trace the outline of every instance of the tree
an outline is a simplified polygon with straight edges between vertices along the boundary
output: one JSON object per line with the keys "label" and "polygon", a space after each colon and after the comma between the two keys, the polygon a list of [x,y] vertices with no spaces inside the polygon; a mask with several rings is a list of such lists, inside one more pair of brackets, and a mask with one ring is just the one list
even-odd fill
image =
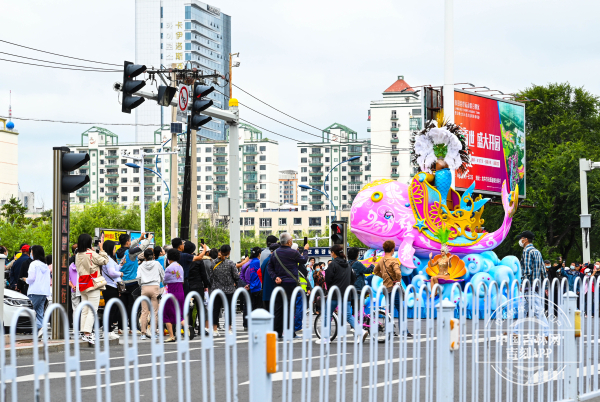
{"label": "tree", "polygon": [[10,225],[23,224],[25,221],[25,213],[27,212],[27,208],[21,204],[20,200],[12,196],[11,197],[7,204],[6,202],[0,209],[0,216],[6,220]]}
{"label": "tree", "polygon": [[[499,255],[512,254],[520,256],[521,250],[517,243],[516,235],[524,230],[532,230],[536,235],[535,244],[545,258],[552,259],[562,256],[564,260],[581,261],[581,231],[579,221],[580,208],[579,159],[583,158],[600,161],[600,99],[581,88],[575,88],[566,83],[543,86],[535,85],[520,92],[518,98],[538,99],[542,102],[526,102],[526,167],[527,199],[522,203],[532,208],[520,208],[515,215],[510,233],[504,243],[496,250]],[[596,224],[600,215],[600,172],[588,172],[588,192],[590,212]],[[489,231],[500,226],[504,215],[502,206],[490,205],[484,215]],[[600,251],[597,239],[600,229],[595,224],[590,234],[592,255],[598,255]]]}

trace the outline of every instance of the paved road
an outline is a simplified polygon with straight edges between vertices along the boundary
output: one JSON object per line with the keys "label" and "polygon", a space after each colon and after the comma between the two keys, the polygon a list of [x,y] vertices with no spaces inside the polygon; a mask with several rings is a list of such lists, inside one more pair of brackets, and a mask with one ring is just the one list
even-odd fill
{"label": "paved road", "polygon": [[[389,357],[393,362],[391,377],[393,381],[392,393],[396,401],[400,383],[398,374],[400,365],[406,364],[406,376],[402,378],[406,383],[407,400],[426,400],[426,396],[434,397],[435,388],[432,376],[436,373],[434,341],[436,337],[425,338],[425,326],[423,321],[421,340],[407,341],[405,358],[400,359],[397,339],[393,355]],[[330,345],[329,368],[321,367],[321,346],[314,335],[310,345],[312,356],[309,372],[311,391],[309,400],[317,400],[320,392],[334,400],[339,384],[339,392],[345,391],[345,396],[339,400],[351,400],[353,393],[353,376],[355,347],[359,351],[359,345],[350,341],[345,350],[338,347],[337,340]],[[384,344],[362,344],[361,382],[358,386],[363,400],[369,400],[369,392],[374,393],[373,400],[384,400],[385,352]],[[152,401],[153,387],[152,366],[157,367],[157,377],[163,379],[159,364],[152,361],[150,340],[138,343],[140,400]],[[190,341],[190,362],[191,374],[189,379],[182,375],[184,383],[189,382],[193,400],[200,400],[204,392],[211,393],[211,387],[202,381],[203,363],[211,360],[202,356],[201,340]],[[226,356],[226,341],[223,336],[215,339],[214,358],[214,371],[207,370],[207,376],[214,373],[214,395],[216,401],[226,400],[227,393]],[[95,366],[96,362],[94,348],[83,348],[80,355],[81,367],[81,392],[83,401],[95,400],[98,388]],[[164,364],[165,394],[169,401],[177,400],[180,390],[177,383],[179,378],[177,344],[164,344]],[[110,349],[110,388],[112,401],[125,401],[125,372],[122,346]],[[248,401],[248,333],[242,332],[237,337],[237,384],[240,401]],[[50,387],[52,400],[65,400],[64,354],[54,352],[50,357]],[[17,363],[19,401],[35,400],[33,382],[33,368],[31,358],[20,358]],[[291,391],[288,386],[286,393],[291,392],[291,400],[296,401],[301,400],[303,352],[302,340],[294,340],[293,344],[292,367],[293,386]],[[469,364],[463,372],[458,369],[459,359],[456,354],[454,365],[454,387],[458,396],[460,376],[472,379],[475,374],[484,375],[489,365],[480,363],[472,364],[473,346],[470,334],[465,345]],[[284,386],[282,370],[283,345],[279,344],[278,352],[279,372],[273,375],[273,401],[281,401]],[[469,380],[468,394],[474,393],[478,397],[470,400],[485,400],[485,396],[490,395],[493,401],[496,385],[493,380],[489,388],[485,388],[480,379],[477,389],[472,389]],[[103,369],[100,388],[103,393],[102,400],[106,400],[106,374]],[[444,382],[447,373],[441,373],[435,384],[441,381],[442,391],[450,385]],[[340,367],[346,370],[346,378],[338,383],[337,374]],[[484,343],[480,339],[478,354],[483,361]],[[523,391],[514,387],[507,392],[515,397]],[[506,400],[506,384],[502,383],[502,400]],[[8,385],[6,397],[11,398],[11,385]],[[241,329],[241,314],[235,317]],[[414,333],[413,322],[409,321],[409,329]],[[369,388],[368,383],[377,383],[377,387]],[[133,393],[133,380],[128,384]],[[157,387],[160,396],[161,388],[159,380]],[[368,363],[371,356],[376,365]],[[495,371],[489,370],[494,379]],[[43,386],[40,399],[44,398]],[[228,385],[234,386],[233,379]],[[233,360],[230,369],[234,367]],[[537,393],[531,395],[537,397]]]}

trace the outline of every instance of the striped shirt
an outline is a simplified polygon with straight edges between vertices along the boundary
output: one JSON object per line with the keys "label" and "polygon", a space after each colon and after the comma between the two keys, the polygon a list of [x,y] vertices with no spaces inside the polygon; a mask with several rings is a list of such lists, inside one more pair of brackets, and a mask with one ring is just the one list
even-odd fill
{"label": "striped shirt", "polygon": [[527,244],[524,248],[521,261],[522,267],[522,281],[526,279],[530,281],[531,285],[536,278],[542,281],[546,278],[547,274],[545,268],[544,262],[540,251],[535,248],[532,244]]}

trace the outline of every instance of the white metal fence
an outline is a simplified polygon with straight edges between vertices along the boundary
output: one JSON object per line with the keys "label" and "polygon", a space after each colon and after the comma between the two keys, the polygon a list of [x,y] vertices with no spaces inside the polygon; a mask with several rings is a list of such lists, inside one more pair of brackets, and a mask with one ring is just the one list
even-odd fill
{"label": "white metal fence", "polygon": [[[273,329],[273,316],[261,308],[250,313],[247,333],[241,330],[236,306],[240,298],[250,305],[250,295],[243,289],[236,290],[231,306],[221,291],[211,293],[207,318],[202,307],[198,313],[201,328],[206,320],[212,329],[212,310],[217,298],[223,299],[225,324],[233,314],[232,334],[216,337],[210,332],[190,341],[187,334],[182,335],[181,324],[176,324],[177,344],[166,344],[163,330],[150,340],[142,341],[124,331],[119,345],[109,345],[107,324],[104,339],[96,342],[92,351],[76,342],[71,350],[70,341],[66,339],[64,352],[49,353],[48,332],[40,342],[33,336],[33,356],[17,358],[16,323],[19,315],[27,315],[35,323],[34,311],[24,308],[14,317],[10,332],[10,343],[0,355],[0,401],[43,400],[87,401],[94,398],[98,401],[231,401],[246,400],[266,402],[273,400],[292,401],[518,401],[585,400],[600,397],[598,363],[598,290],[594,279],[576,280],[571,292],[567,280],[539,283],[480,283],[478,287],[453,285],[448,299],[440,300],[437,285],[432,292],[426,284],[417,289],[410,285],[404,293],[398,286],[389,295],[385,287],[376,291],[366,286],[360,294],[350,287],[343,295],[334,287],[326,298],[318,287],[307,297],[300,288],[295,288],[291,301],[300,295],[302,306],[302,332],[294,339],[295,303],[283,298],[283,288],[276,288],[270,302],[271,312],[277,303],[284,303],[284,332],[277,345],[277,372],[267,374],[267,333]],[[53,310],[59,311],[65,333],[69,331],[66,312],[58,305],[50,305],[43,321],[46,328]],[[117,298],[105,305],[104,322],[108,323],[109,311],[115,307],[125,316],[125,308]],[[201,296],[193,291],[186,299],[183,316],[186,327],[192,297],[202,306]],[[346,307],[350,300],[356,324],[352,333],[346,323]],[[171,294],[160,300],[158,328],[163,328],[162,315],[167,299],[177,303]],[[331,310],[334,297],[340,301],[338,311],[324,320],[323,312]],[[147,297],[138,297],[132,313],[132,322],[136,322],[137,312]],[[82,303],[74,315],[74,327],[78,329],[81,312],[90,303]],[[399,299],[400,311],[395,313],[391,300]],[[95,319],[95,333],[99,334],[99,321]],[[43,353],[38,353],[38,344],[44,345]],[[151,324],[154,329],[154,315],[151,311]]]}

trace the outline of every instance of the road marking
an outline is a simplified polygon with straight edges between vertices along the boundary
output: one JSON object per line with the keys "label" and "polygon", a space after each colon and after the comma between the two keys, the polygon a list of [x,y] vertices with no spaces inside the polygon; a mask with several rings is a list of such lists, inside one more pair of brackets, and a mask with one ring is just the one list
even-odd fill
{"label": "road marking", "polygon": [[[98,388],[95,384],[94,386],[82,387],[81,390],[90,390]],[[117,382],[115,383],[111,383],[110,385],[111,387],[120,385],[124,385],[128,383],[122,382]],[[146,378],[144,379],[140,379],[136,382],[141,382],[150,381],[154,379],[152,378]],[[166,376],[163,378],[167,379],[171,378],[170,376]],[[161,379],[163,377],[157,377],[156,379],[157,381]],[[107,385],[103,384],[99,387],[107,387],[105,386]],[[134,381],[130,381],[130,383],[132,382]]]}

